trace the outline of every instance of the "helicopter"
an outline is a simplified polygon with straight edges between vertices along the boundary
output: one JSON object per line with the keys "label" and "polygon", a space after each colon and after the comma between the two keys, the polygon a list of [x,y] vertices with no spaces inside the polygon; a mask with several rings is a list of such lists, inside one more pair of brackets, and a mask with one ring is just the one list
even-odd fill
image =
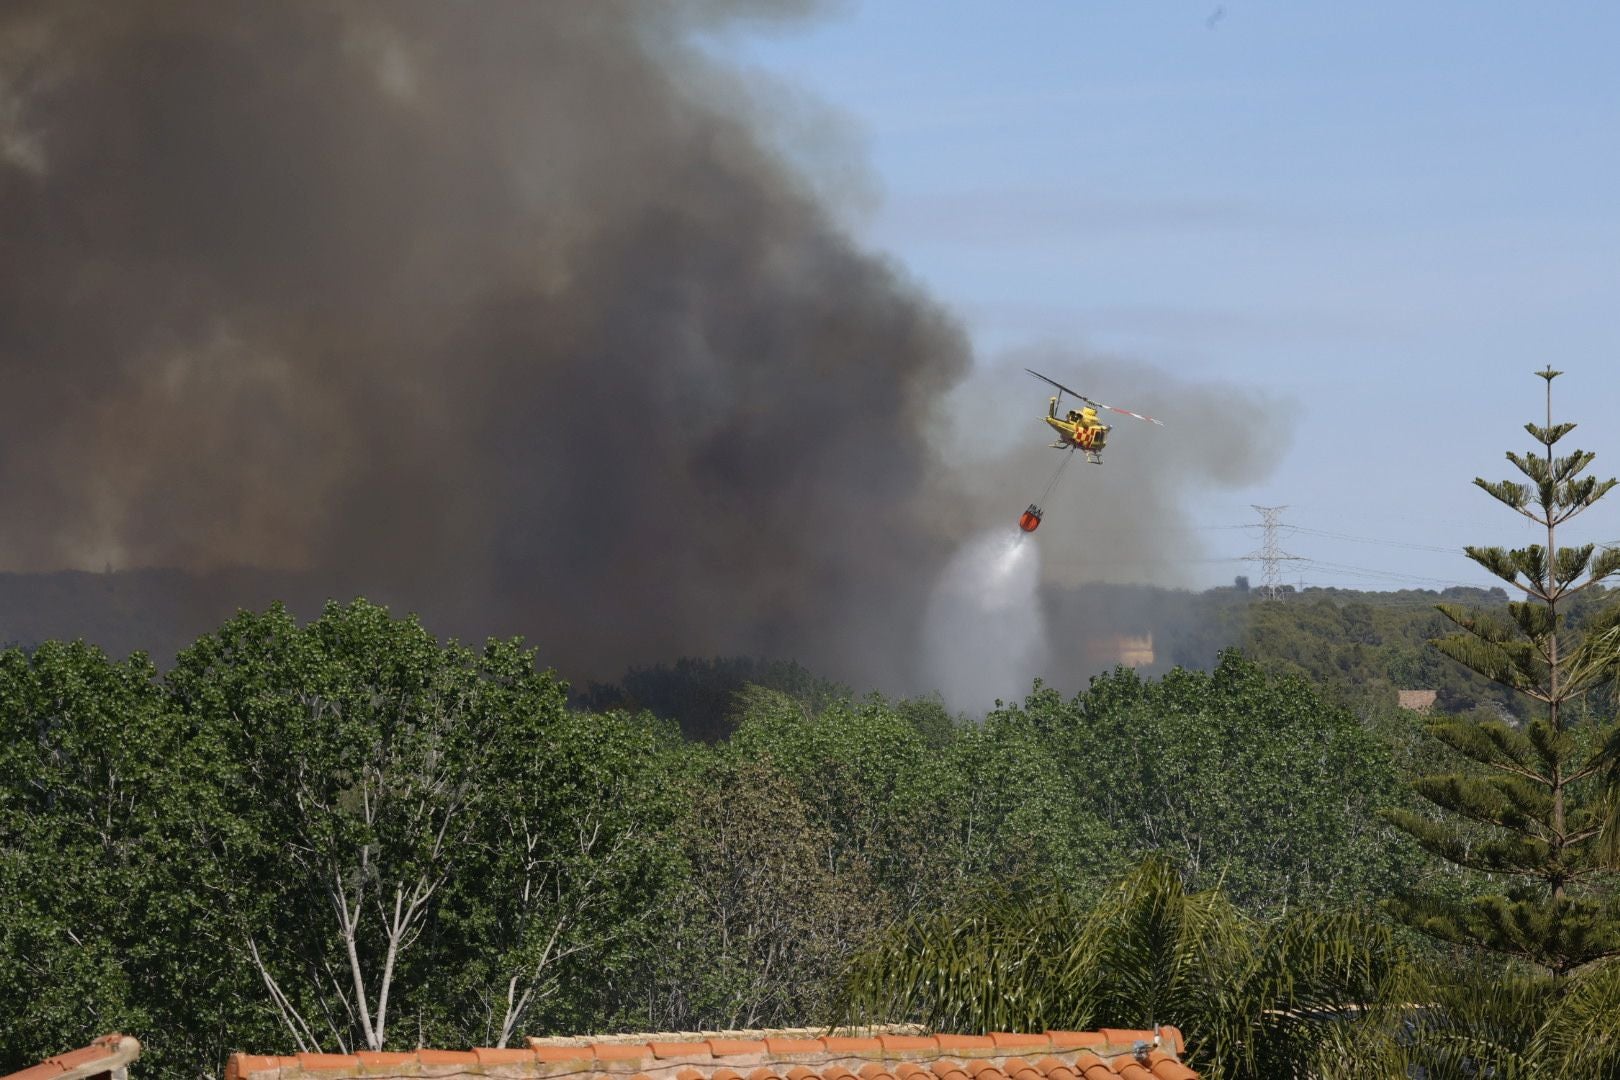
{"label": "helicopter", "polygon": [[[1068,449],[1071,457],[1075,450],[1083,451],[1089,463],[1101,465],[1101,453],[1111,428],[1099,418],[1098,409],[1119,413],[1162,426],[1162,422],[1152,417],[1104,404],[1077,392],[1036,371],[1026,368],[1026,372],[1056,387],[1059,393],[1049,399],[1048,414],[1041,419],[1056,432],[1059,438],[1050,445],[1055,449]],[[1030,505],[1019,518],[1019,527],[1025,533],[1033,533],[1044,516],[1038,501]],[[1058,407],[1065,392],[1085,403],[1080,409],[1069,409],[1062,418],[1058,414]],[[1042,500],[1051,493],[1063,471],[1061,463],[1042,493]],[[1071,458],[1065,457],[1063,465]]]}
{"label": "helicopter", "polygon": [[[1102,409],[1136,418],[1163,427],[1162,422],[1154,418],[1099,402],[1073,390],[1038,372],[1026,367],[1025,371],[1059,389],[1059,394],[1050,398],[1048,414],[1041,419],[1058,433],[1058,440],[1051,444],[1052,448],[1084,451],[1089,462],[1101,465],[1101,453],[1111,428],[1099,419],[1098,410]],[[1057,410],[1064,392],[1086,403],[1082,408],[1067,410],[1066,415],[1059,418]]]}

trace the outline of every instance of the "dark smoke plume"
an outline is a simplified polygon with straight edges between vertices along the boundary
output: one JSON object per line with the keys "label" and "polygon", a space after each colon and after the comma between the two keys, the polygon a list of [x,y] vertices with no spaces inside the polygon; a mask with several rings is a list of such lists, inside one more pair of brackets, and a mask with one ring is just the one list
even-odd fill
{"label": "dark smoke plume", "polygon": [[[32,570],[71,566],[273,567],[311,576],[333,592],[386,597],[457,633],[526,632],[564,670],[618,672],[625,663],[708,653],[791,654],[844,671],[887,639],[908,634],[921,572],[939,553],[916,516],[928,460],[919,427],[967,363],[959,328],[880,260],[858,251],[724,95],[747,87],[710,69],[686,39],[735,5],[714,3],[190,2],[119,4],[9,3],[0,18],[0,488],[0,567]],[[799,5],[753,5],[747,14],[791,15]]]}
{"label": "dark smoke plume", "polygon": [[[961,538],[1021,509],[1023,469],[956,470],[936,452],[942,405],[969,365],[961,329],[886,262],[855,247],[824,202],[827,184],[802,174],[765,131],[773,99],[709,60],[694,36],[739,18],[800,18],[806,3],[454,0],[146,0],[136,3],[10,0],[0,21],[0,571],[177,567],[203,582],[268,581],[293,600],[361,595],[422,613],[433,630],[465,637],[521,632],[570,677],[611,677],[631,664],[716,654],[790,657],[855,685],[910,689],[919,619],[935,576]],[[1170,488],[1106,516],[1123,542],[1175,517]],[[235,606],[267,602],[250,591],[201,597],[193,635]],[[1039,447],[1042,394],[1031,381],[1023,432]]]}

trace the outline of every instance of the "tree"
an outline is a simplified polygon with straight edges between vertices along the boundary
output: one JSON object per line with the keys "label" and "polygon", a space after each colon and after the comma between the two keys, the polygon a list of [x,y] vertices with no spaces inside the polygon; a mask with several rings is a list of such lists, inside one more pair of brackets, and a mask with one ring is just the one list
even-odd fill
{"label": "tree", "polygon": [[1095,678],[1086,692],[1067,703],[1047,687],[1038,688],[1024,706],[1070,777],[1072,797],[1119,834],[1119,850],[1133,857],[1156,851],[1169,859],[1196,889],[1219,880],[1239,907],[1256,912],[1280,910],[1303,903],[1342,902],[1382,895],[1404,866],[1396,835],[1375,814],[1399,789],[1385,750],[1346,710],[1325,703],[1302,678],[1269,676],[1254,662],[1231,650],[1222,655],[1213,674],[1176,668],[1157,680],[1144,680],[1128,668]]}
{"label": "tree", "polygon": [[149,664],[141,656],[119,665],[85,644],[46,643],[30,654],[16,648],[0,652],[0,894],[6,914],[0,920],[0,1069],[19,1068],[120,1025],[143,1027],[151,1023],[153,999],[141,990],[156,961],[141,929],[163,929],[147,899],[165,867],[163,842],[154,827],[162,817],[164,754],[174,745]]}
{"label": "tree", "polygon": [[477,825],[460,872],[449,882],[439,918],[438,958],[456,958],[436,975],[463,1004],[443,1040],[501,1047],[540,1025],[550,1030],[589,1030],[597,997],[585,989],[601,982],[610,957],[641,946],[649,932],[649,917],[680,884],[676,829],[682,809],[671,766],[680,738],[672,725],[619,713],[584,713],[564,709],[554,683],[534,676],[533,656],[506,643],[490,643],[481,662],[487,677],[479,724],[484,737]]}
{"label": "tree", "polygon": [[884,920],[885,899],[875,887],[868,865],[859,855],[839,855],[831,828],[816,818],[797,784],[769,761],[721,748],[704,749],[687,779],[690,813],[681,821],[677,841],[687,869],[684,887],[667,902],[670,916],[632,981],[639,982],[641,1007],[625,1013],[620,1022],[644,1030],[714,1030],[800,1025],[826,1018],[831,988],[853,952],[871,938]]}
{"label": "tree", "polygon": [[926,879],[918,865],[933,837],[919,834],[927,831],[925,807],[932,802],[943,770],[942,755],[931,750],[913,723],[876,696],[860,703],[837,699],[818,709],[785,693],[754,686],[737,695],[737,728],[726,749],[742,760],[765,760],[795,784],[811,823],[827,831],[826,865],[834,874],[847,865],[873,875],[882,892],[904,904],[921,900],[916,890]]}
{"label": "tree", "polygon": [[1617,483],[1582,475],[1596,455],[1580,449],[1558,457],[1554,448],[1576,425],[1552,422],[1551,384],[1560,373],[1549,368],[1536,373],[1546,381],[1547,423],[1524,425],[1540,449],[1506,456],[1528,482],[1474,480],[1477,486],[1545,531],[1545,542],[1514,548],[1468,546],[1465,554],[1525,597],[1507,604],[1507,618],[1447,603],[1438,608],[1459,630],[1433,643],[1447,657],[1535,702],[1540,712],[1520,728],[1500,720],[1436,719],[1428,730],[1463,759],[1463,767],[1451,773],[1421,777],[1414,786],[1420,795],[1459,821],[1438,820],[1407,810],[1391,810],[1387,817],[1441,859],[1495,876],[1507,883],[1503,892],[1460,902],[1417,893],[1399,895],[1389,903],[1396,916],[1438,939],[1530,961],[1560,976],[1602,957],[1620,954],[1620,922],[1611,894],[1602,885],[1597,841],[1604,822],[1602,744],[1616,732],[1613,723],[1573,723],[1569,706],[1609,676],[1620,620],[1619,605],[1575,628],[1567,617],[1577,598],[1620,571],[1620,548],[1557,547],[1557,530],[1591,506]]}
{"label": "tree", "polygon": [[34,649],[0,651],[0,912],[0,1069],[19,1068],[114,1029],[141,1034],[144,1065],[159,1075],[216,1075],[223,1068],[231,1037],[250,1039],[265,1016],[232,963],[222,963],[212,894],[200,884],[199,857],[181,825],[206,774],[197,767],[185,722],[169,707],[150,661],[140,653],[118,663],[84,642],[47,642]]}
{"label": "tree", "polygon": [[399,980],[435,909],[441,892],[473,837],[480,740],[473,705],[476,666],[463,650],[444,650],[413,620],[391,620],[384,609],[360,601],[345,608],[330,604],[322,618],[303,629],[279,606],[262,615],[245,613],[183,652],[168,682],[176,706],[196,726],[209,763],[212,799],[195,809],[198,844],[214,858],[208,883],[222,898],[233,950],[258,977],[293,1046],[302,1051],[385,1048]]}
{"label": "tree", "polygon": [[280,1019],[279,1043],[305,1051],[415,1046],[425,1035],[454,1044],[507,1042],[539,1013],[557,989],[560,968],[628,932],[653,908],[666,872],[658,753],[672,736],[624,718],[569,714],[564,687],[515,642],[491,642],[480,652],[438,642],[414,619],[392,619],[384,608],[356,600],[301,628],[282,608],[243,614],[183,652],[168,683],[174,708],[193,726],[205,782],[189,815],[194,841],[211,859],[200,885],[219,897],[224,943]]}

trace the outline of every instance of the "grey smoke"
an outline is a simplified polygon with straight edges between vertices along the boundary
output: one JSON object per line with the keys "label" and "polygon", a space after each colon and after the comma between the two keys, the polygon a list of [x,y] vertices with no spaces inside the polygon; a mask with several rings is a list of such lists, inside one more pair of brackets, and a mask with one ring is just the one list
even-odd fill
{"label": "grey smoke", "polygon": [[[0,17],[0,570],[92,567],[261,568],[316,595],[371,595],[457,636],[524,633],[566,674],[612,676],[629,664],[716,653],[788,656],[856,684],[910,689],[927,593],[961,538],[1017,515],[1041,433],[1026,422],[1029,447],[992,462],[956,463],[938,451],[947,395],[970,368],[962,328],[889,262],[854,245],[826,196],[838,168],[809,176],[762,131],[772,98],[709,58],[693,37],[740,19],[799,19],[816,6],[802,3],[647,2],[147,0],[139,3],[11,0]],[[1097,543],[1155,534],[1187,483],[1155,489],[1164,460],[1146,437],[1094,491],[1099,507],[1123,483],[1147,487],[1088,527]],[[1230,478],[1252,476],[1270,452],[1237,429]],[[1084,567],[1046,549],[1061,577]],[[1031,380],[1028,421],[1045,405]]]}

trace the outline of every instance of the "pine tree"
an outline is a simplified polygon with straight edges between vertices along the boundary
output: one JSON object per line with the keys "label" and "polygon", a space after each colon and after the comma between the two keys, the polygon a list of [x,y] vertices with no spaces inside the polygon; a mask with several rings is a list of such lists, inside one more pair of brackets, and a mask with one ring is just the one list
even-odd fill
{"label": "pine tree", "polygon": [[1502,892],[1459,903],[1431,895],[1403,894],[1388,905],[1403,920],[1436,938],[1528,960],[1559,976],[1620,950],[1620,909],[1607,885],[1598,842],[1609,808],[1603,785],[1604,749],[1620,725],[1579,715],[1578,701],[1610,676],[1620,631],[1620,607],[1612,606],[1575,628],[1568,617],[1577,597],[1620,571],[1620,547],[1557,547],[1556,530],[1596,502],[1617,483],[1582,475],[1596,455],[1579,449],[1557,457],[1553,448],[1577,425],[1552,422],[1551,383],[1560,373],[1549,368],[1537,373],[1547,383],[1547,425],[1524,425],[1541,449],[1505,456],[1529,482],[1474,480],[1493,498],[1545,529],[1546,543],[1511,549],[1468,546],[1467,556],[1524,595],[1507,606],[1506,616],[1438,605],[1459,630],[1432,643],[1449,658],[1532,699],[1534,716],[1521,726],[1500,720],[1435,719],[1428,730],[1467,761],[1457,773],[1421,777],[1414,785],[1419,794],[1460,821],[1432,819],[1406,810],[1386,815],[1432,853],[1456,865],[1484,872],[1502,883]]}

